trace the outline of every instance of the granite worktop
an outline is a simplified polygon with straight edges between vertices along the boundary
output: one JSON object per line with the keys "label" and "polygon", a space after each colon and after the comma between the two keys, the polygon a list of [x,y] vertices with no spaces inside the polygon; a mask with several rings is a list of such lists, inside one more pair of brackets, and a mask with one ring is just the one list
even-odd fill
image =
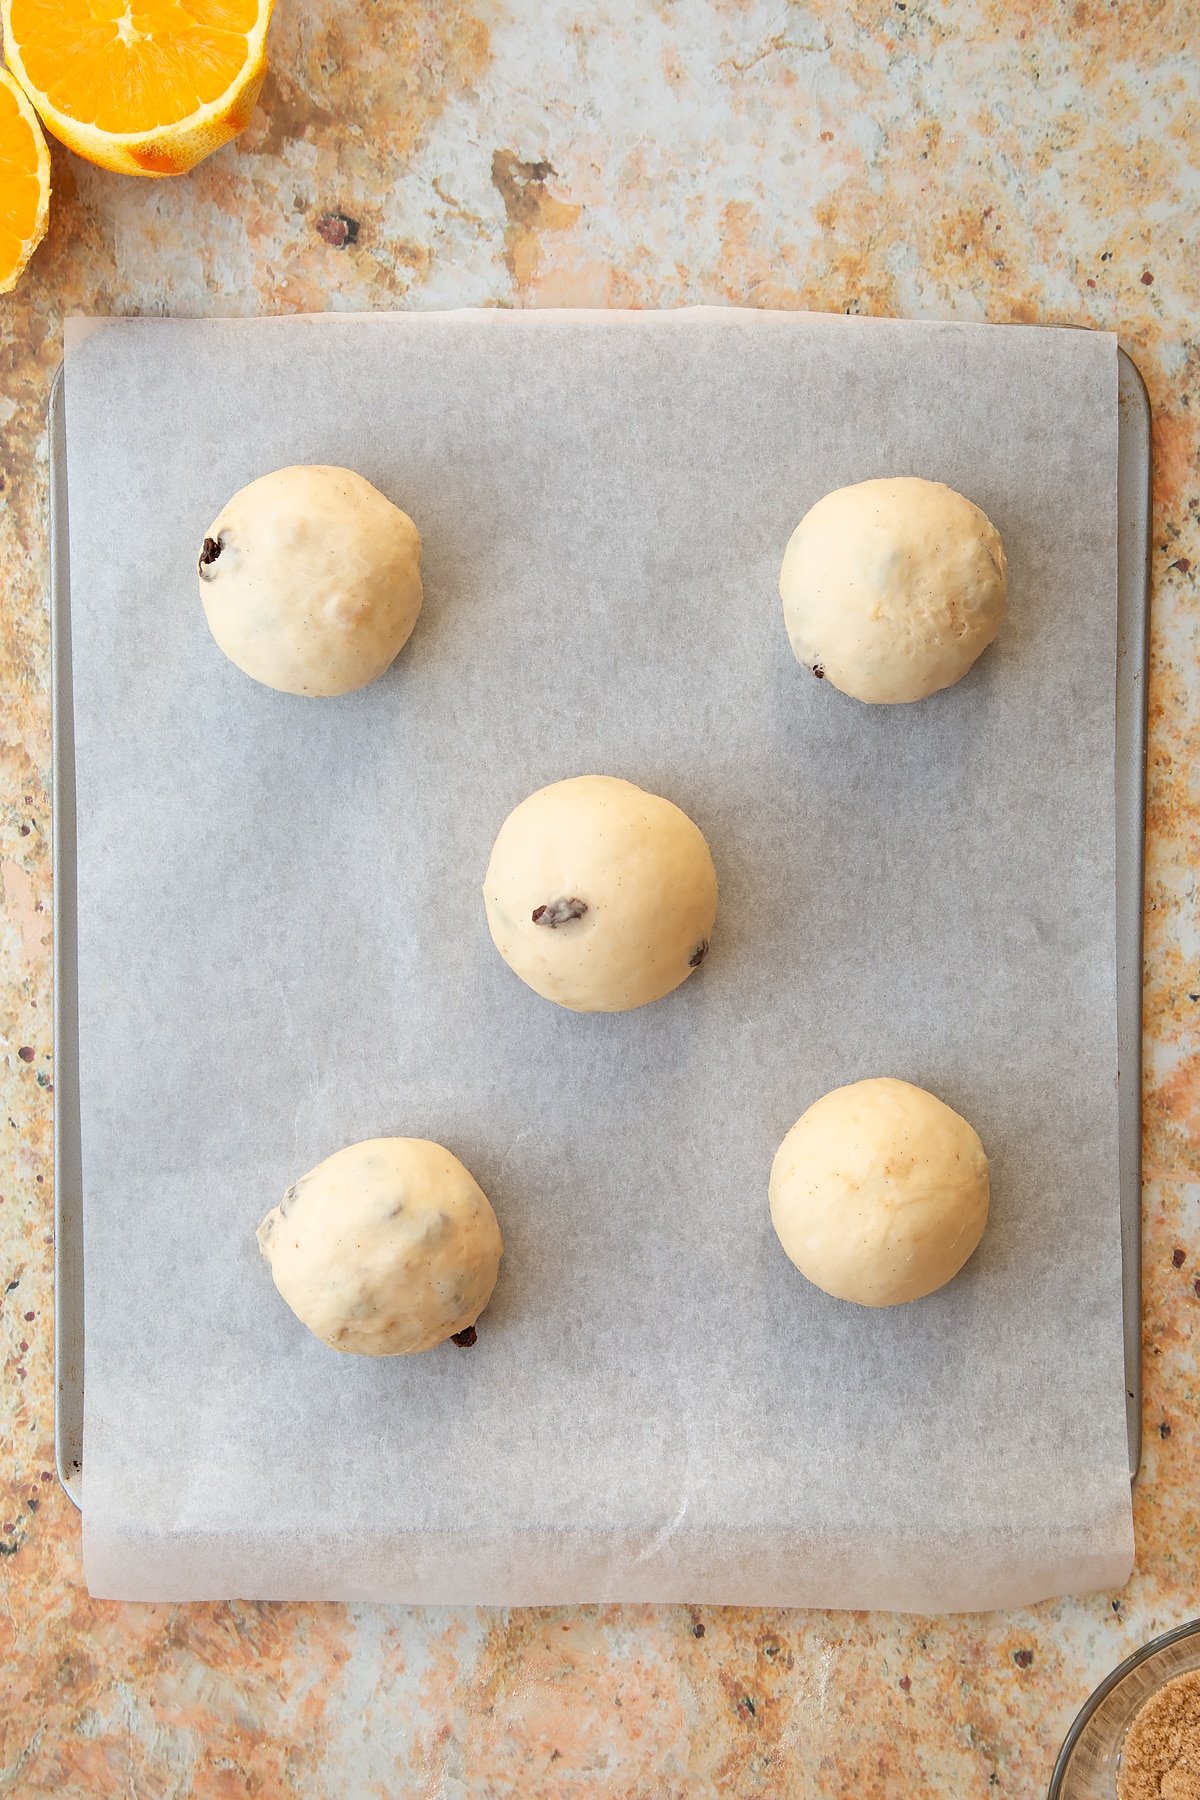
{"label": "granite worktop", "polygon": [[[1200,536],[1200,255],[1197,250],[1200,18],[1189,0],[1031,5],[1028,0],[793,5],[780,0],[509,0],[278,0],[267,86],[246,134],[184,179],[139,182],[103,173],[55,147],[51,230],[16,293],[0,301],[0,583],[4,611],[0,745],[0,1429],[0,1794],[78,1796],[558,1797],[852,1796],[1040,1796],[1068,1721],[1099,1676],[1149,1636],[1200,1611],[1200,1059],[1197,919]],[[91,1602],[82,1583],[79,1519],[53,1477],[51,907],[46,405],[67,311],[198,314],[449,306],[673,306],[693,301],[1115,329],[1147,379],[1154,411],[1155,481],[1145,980],[1145,1456],[1135,1495],[1138,1567],[1126,1589],[1007,1614],[943,1619],[681,1608],[600,1607],[503,1613],[250,1604],[134,1607]]]}

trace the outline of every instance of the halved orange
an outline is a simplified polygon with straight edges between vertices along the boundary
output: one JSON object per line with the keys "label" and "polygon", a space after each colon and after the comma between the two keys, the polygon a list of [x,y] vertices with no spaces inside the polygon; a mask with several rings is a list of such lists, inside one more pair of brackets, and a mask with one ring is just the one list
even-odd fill
{"label": "halved orange", "polygon": [[266,33],[274,0],[0,0],[7,62],[48,129],[77,153],[109,170],[152,176],[183,173],[242,130],[248,122],[266,71]]}
{"label": "halved orange", "polygon": [[50,158],[45,139],[31,104],[6,70],[0,68],[0,295],[12,290],[46,230],[50,192]]}

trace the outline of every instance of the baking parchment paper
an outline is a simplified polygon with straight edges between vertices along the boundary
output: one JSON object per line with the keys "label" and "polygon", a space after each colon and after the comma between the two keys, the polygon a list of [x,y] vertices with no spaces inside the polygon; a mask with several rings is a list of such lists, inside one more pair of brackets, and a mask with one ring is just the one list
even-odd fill
{"label": "baking parchment paper", "polygon": [[[1000,1606],[1122,1582],[1133,1556],[1124,1412],[1115,1079],[1114,736],[1117,348],[1102,333],[695,309],[668,315],[494,312],[241,321],[74,321],[68,333],[67,400],[78,817],[81,1092],[86,1238],[85,1557],[92,1593],[117,1598],[330,1598],[495,1604],[665,1600],[941,1610]],[[567,1015],[524,989],[491,948],[479,889],[493,836],[510,807],[543,782],[593,770],[621,774],[678,802],[708,835],[722,884],[718,925],[705,967],[669,1000],[623,1017]],[[317,702],[269,693],[226,663],[206,632],[193,571],[204,529],[233,490],[267,469],[308,460],[352,465],[412,514],[425,540],[426,608],[391,673],[361,695]],[[961,685],[918,706],[865,708],[795,665],[775,589],[787,536],[808,506],[833,486],[891,472],[947,480],[991,514],[1009,552],[1012,612],[1001,637]],[[338,1356],[310,1337],[276,1295],[253,1228],[291,1180],[344,1143],[387,1132],[434,1137],[463,1157],[497,1207],[508,1249],[476,1347],[380,1361]],[[992,1159],[992,1224],[965,1274],[928,1301],[876,1313],[836,1302],[802,1281],[773,1238],[765,1189],[776,1144],[804,1108],[834,1084],[885,1072],[926,1084],[973,1121]]]}

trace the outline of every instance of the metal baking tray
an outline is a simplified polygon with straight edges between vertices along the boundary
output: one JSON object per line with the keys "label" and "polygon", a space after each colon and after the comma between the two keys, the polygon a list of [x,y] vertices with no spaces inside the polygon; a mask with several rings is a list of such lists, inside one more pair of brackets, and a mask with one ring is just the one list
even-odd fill
{"label": "metal baking tray", "polygon": [[[1136,1477],[1141,1455],[1141,1140],[1143,847],[1149,617],[1151,419],[1148,393],[1134,362],[1119,352],[1118,558],[1118,655],[1116,677],[1117,977],[1118,1103],[1126,1401],[1130,1477]],[[82,1184],[78,1080],[75,800],[65,394],[61,367],[52,385],[49,408],[51,631],[53,766],[55,1119],[55,1446],[58,1477],[72,1502],[82,1507],[84,1392],[84,1294]]]}

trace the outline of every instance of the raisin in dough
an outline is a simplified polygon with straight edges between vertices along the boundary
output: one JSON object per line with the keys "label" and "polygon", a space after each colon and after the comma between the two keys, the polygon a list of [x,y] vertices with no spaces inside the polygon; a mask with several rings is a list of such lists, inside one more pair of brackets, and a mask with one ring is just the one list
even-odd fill
{"label": "raisin in dough", "polygon": [[774,1160],[769,1188],[772,1222],[786,1254],[807,1279],[831,1295],[867,1306],[889,1306],[926,1296],[953,1278],[980,1244],[990,1208],[988,1161],[976,1132],[965,1120],[932,1094],[899,1079],[869,1079],[831,1091],[809,1108],[785,1137]]}
{"label": "raisin in dough", "polygon": [[716,914],[718,885],[710,851],[701,831],[678,807],[619,778],[587,775],[558,782],[534,793],[511,812],[496,838],[483,887],[488,923],[497,950],[518,976],[539,995],[575,1012],[615,1012],[635,1008],[665,996],[688,978],[705,958]]}
{"label": "raisin in dough", "polygon": [[504,1247],[491,1204],[464,1166],[444,1147],[422,1139],[382,1138],[357,1143],[337,1152],[295,1183],[258,1227],[258,1244],[271,1266],[276,1287],[296,1316],[321,1340],[337,1350],[375,1356],[419,1353],[473,1327],[493,1292]]}
{"label": "raisin in dough", "polygon": [[198,559],[199,593],[212,635],[225,654],[244,672],[271,689],[311,696],[337,696],[368,685],[388,668],[411,634],[421,608],[420,537],[411,519],[361,476],[346,468],[302,464],[264,475],[237,492],[209,527]]}
{"label": "raisin in dough", "polygon": [[946,485],[917,478],[868,480],[827,494],[800,521],[787,547],[779,583],[788,634],[797,660],[848,694],[867,703],[915,702],[960,680],[995,637],[1005,617],[1007,602],[1006,560],[998,532],[980,508]]}

